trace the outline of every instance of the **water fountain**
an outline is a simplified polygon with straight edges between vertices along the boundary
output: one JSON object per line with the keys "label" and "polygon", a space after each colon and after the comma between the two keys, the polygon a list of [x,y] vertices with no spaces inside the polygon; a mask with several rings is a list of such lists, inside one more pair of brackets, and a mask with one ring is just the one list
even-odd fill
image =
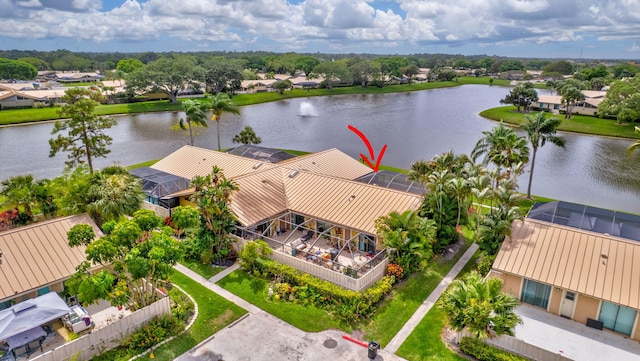
{"label": "water fountain", "polygon": [[317,110],[315,109],[314,105],[310,103],[311,102],[305,100],[301,102],[298,115],[302,117],[314,117],[318,116]]}

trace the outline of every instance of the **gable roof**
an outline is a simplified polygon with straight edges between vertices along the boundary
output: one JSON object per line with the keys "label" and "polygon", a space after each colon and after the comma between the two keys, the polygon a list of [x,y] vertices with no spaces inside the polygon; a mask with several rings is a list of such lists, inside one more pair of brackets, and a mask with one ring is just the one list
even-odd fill
{"label": "gable roof", "polygon": [[90,224],[94,229],[97,236],[103,235],[88,215],[84,214],[40,222],[6,231],[0,233],[0,249],[3,253],[2,262],[0,266],[0,301],[26,292],[33,291],[50,284],[67,279],[76,272],[75,267],[86,259],[84,246],[72,247],[68,246],[67,233],[75,224]]}
{"label": "gable roof", "polygon": [[288,168],[305,171],[313,173],[320,174],[352,180],[363,176],[372,172],[372,169],[341,151],[335,148],[323,151],[309,154],[297,157],[277,163]]}
{"label": "gable roof", "polygon": [[246,226],[254,224],[288,210],[372,234],[375,234],[374,222],[378,217],[387,215],[393,211],[401,212],[411,209],[417,209],[421,203],[421,197],[417,195],[385,188],[345,179],[288,168],[284,166],[250,174],[234,179],[238,184],[240,190],[232,195],[231,206],[240,223]]}
{"label": "gable roof", "polygon": [[151,166],[152,168],[190,180],[197,175],[205,175],[210,174],[214,165],[218,166],[227,178],[232,178],[255,171],[263,167],[269,167],[273,166],[272,164],[230,154],[207,149],[190,146],[184,146],[169,155]]}
{"label": "gable roof", "polygon": [[640,310],[640,242],[626,240],[605,234],[601,234],[526,218],[524,222],[514,222],[511,235],[505,239],[493,265],[494,270],[515,275],[632,308]]}

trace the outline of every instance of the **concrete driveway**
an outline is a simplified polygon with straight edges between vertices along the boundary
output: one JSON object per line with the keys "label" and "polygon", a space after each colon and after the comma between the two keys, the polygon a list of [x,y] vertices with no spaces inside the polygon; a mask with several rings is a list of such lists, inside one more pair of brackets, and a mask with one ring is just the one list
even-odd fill
{"label": "concrete driveway", "polygon": [[[248,314],[176,359],[178,361],[364,361],[369,360],[367,348],[342,338],[344,332],[333,330],[325,331],[318,333],[306,333],[273,316],[262,312],[254,314]],[[376,361],[405,360],[382,350],[379,350]]]}

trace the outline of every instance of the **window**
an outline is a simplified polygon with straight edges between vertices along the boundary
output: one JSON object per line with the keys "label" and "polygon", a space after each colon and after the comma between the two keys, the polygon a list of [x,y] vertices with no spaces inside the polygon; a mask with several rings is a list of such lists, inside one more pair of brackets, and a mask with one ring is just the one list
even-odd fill
{"label": "window", "polygon": [[551,286],[536,282],[531,280],[525,279],[523,287],[521,300],[526,303],[546,309],[547,308],[551,290]]}
{"label": "window", "polygon": [[45,287],[43,288],[42,288],[38,290],[37,291],[37,296],[41,296],[50,292],[50,291],[49,287]]}
{"label": "window", "polygon": [[374,237],[366,234],[360,233],[358,239],[358,250],[363,251],[371,253],[375,253],[375,247],[376,245]]}
{"label": "window", "polygon": [[608,329],[630,336],[636,316],[636,311],[632,309],[604,301],[602,301],[602,305],[600,313],[599,321],[603,322],[603,326]]}

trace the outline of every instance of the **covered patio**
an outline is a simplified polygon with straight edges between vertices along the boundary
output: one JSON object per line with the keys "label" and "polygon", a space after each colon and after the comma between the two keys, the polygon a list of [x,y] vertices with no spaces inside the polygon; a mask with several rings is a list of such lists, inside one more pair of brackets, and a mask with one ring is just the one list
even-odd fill
{"label": "covered patio", "polygon": [[[246,240],[262,239],[268,243],[285,263],[298,267],[300,263],[292,260],[303,261],[309,266],[331,271],[345,277],[359,279],[387,259],[384,249],[376,249],[376,237],[360,231],[329,223],[317,218],[305,216],[294,212],[286,212],[276,217],[260,223],[254,227],[240,228],[238,233]],[[296,263],[287,262],[287,258]]]}

